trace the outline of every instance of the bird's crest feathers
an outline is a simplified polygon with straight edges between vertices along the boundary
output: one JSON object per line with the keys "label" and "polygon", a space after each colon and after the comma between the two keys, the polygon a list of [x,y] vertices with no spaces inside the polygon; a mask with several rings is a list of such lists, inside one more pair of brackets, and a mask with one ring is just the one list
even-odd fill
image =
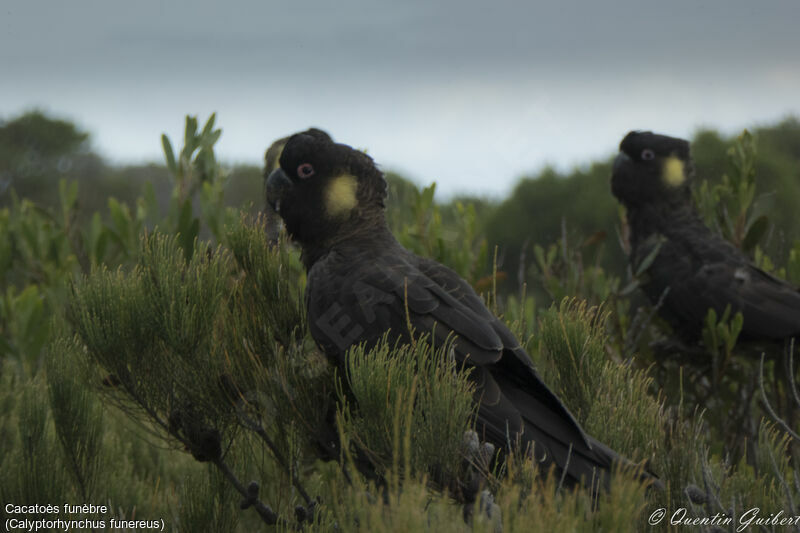
{"label": "bird's crest feathers", "polygon": [[277,141],[270,146],[265,155],[265,161],[264,176],[268,177],[271,172],[278,168],[281,155],[288,139],[284,138]]}

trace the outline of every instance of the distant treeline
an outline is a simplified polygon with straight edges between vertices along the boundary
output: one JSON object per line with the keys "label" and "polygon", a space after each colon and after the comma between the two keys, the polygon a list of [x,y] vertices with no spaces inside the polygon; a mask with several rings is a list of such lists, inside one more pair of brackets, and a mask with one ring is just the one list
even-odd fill
{"label": "distant treeline", "polygon": [[[547,168],[521,178],[509,196],[501,201],[461,195],[439,205],[444,224],[458,224],[459,206],[471,205],[475,213],[476,233],[485,237],[490,249],[498,248],[498,267],[513,286],[528,280],[534,247],[566,239],[574,246],[586,242],[587,253],[595,256],[613,273],[620,275],[626,263],[617,241],[621,212],[608,187],[612,155],[607,158],[565,173]],[[80,206],[86,214],[106,211],[109,196],[133,206],[145,183],[151,182],[161,206],[167,203],[171,188],[169,173],[164,164],[113,166],[93,151],[89,134],[72,123],[34,111],[4,121],[0,127],[0,206],[10,205],[13,195],[27,198],[42,206],[54,206],[58,201],[58,180],[64,178],[78,181]],[[776,124],[752,129],[757,145],[756,170],[758,209],[770,214],[771,232],[767,239],[766,252],[780,263],[784,260],[792,243],[800,237],[800,218],[795,214],[800,195],[800,118],[790,117]],[[698,184],[706,179],[712,186],[731,171],[726,153],[736,139],[710,129],[700,129],[691,140]],[[261,208],[262,170],[257,166],[239,165],[230,168],[225,193],[225,204],[255,212]],[[389,213],[395,228],[412,221],[414,213],[392,212],[391,205],[406,206],[423,192],[419,187],[396,173],[388,172],[391,192]],[[486,264],[484,273],[491,272],[492,264]]]}

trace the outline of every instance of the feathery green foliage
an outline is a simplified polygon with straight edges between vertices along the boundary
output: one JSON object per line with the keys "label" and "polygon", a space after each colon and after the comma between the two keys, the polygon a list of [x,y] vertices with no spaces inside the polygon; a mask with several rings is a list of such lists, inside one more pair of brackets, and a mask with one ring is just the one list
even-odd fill
{"label": "feathery green foliage", "polygon": [[596,390],[592,389],[593,380],[600,374],[605,363],[603,325],[607,315],[595,308],[589,308],[585,302],[564,299],[558,309],[552,309],[540,316],[539,338],[547,355],[546,362],[542,366],[544,380],[571,400],[568,406],[580,419],[589,411],[596,398]]}
{"label": "feathery green foliage", "polygon": [[[586,490],[564,490],[557,475],[538,471],[531,458],[511,453],[491,470],[476,462],[464,442],[474,414],[471,389],[445,345],[355,347],[339,378],[308,336],[303,292],[305,280],[298,256],[285,241],[270,243],[261,219],[241,218],[222,204],[226,173],[212,153],[220,134],[212,115],[203,128],[188,116],[182,148],[163,138],[173,200],[162,214],[153,188],[132,202],[109,200],[107,213],[84,216],[75,184],[60,184],[54,210],[43,209],[25,198],[6,202],[0,213],[0,328],[0,468],[4,474],[0,499],[15,504],[109,502],[111,518],[163,518],[169,528],[181,531],[252,531],[262,527],[267,504],[279,529],[378,531],[514,531],[643,531],[652,511],[665,507],[668,515],[654,530],[674,531],[667,517],[678,508],[699,517],[723,513],[738,519],[750,508],[798,514],[796,447],[782,427],[768,424],[755,395],[758,383],[755,362],[747,360],[736,317],[709,317],[704,346],[669,345],[671,333],[636,294],[636,272],[612,271],[614,247],[605,242],[619,216],[609,195],[606,210],[600,194],[578,195],[580,191],[606,190],[607,164],[596,165],[569,183],[560,183],[554,174],[535,186],[528,184],[504,212],[461,199],[442,206],[434,201],[434,188],[409,188],[394,198],[389,217],[400,242],[415,251],[446,263],[485,294],[534,357],[538,369],[591,435],[656,473],[667,489],[649,492],[627,472],[613,477],[610,490],[594,502]],[[785,170],[795,163],[778,146],[792,138],[792,124],[783,124],[769,143],[760,142],[771,130],[743,136],[725,156],[726,140],[705,132],[698,135],[697,164],[700,178],[722,173],[712,165],[727,165],[726,178],[698,186],[695,197],[708,218],[772,273],[800,281],[798,243],[777,253],[774,227],[790,227],[774,206],[786,199],[763,194],[762,178],[791,189]],[[497,278],[485,277],[492,270],[487,251],[500,234],[496,223],[506,216],[525,240],[499,250]],[[766,396],[792,428],[791,390],[777,377],[764,383]],[[567,216],[552,195],[565,194],[585,216]],[[492,291],[504,275],[517,290],[511,295]],[[767,378],[780,374],[780,359],[766,361]],[[514,267],[511,256],[524,250],[534,257]],[[528,193],[548,209],[523,203]],[[593,236],[586,240],[566,230],[568,226]]]}
{"label": "feathery green foliage", "polygon": [[102,466],[102,441],[104,430],[101,408],[93,391],[85,387],[80,370],[85,367],[85,362],[79,359],[80,349],[74,338],[59,336],[50,344],[49,349],[54,352],[46,359],[47,365],[46,370],[48,393],[55,431],[64,455],[64,462],[67,466],[75,484],[79,490],[79,495],[82,501],[93,501]]}
{"label": "feathery green foliage", "polygon": [[177,504],[176,531],[183,533],[198,533],[212,531],[236,531],[238,526],[241,513],[237,512],[235,492],[228,482],[214,468],[209,468],[205,471],[201,471],[186,478],[180,487],[180,497]]}
{"label": "feathery green foliage", "polygon": [[[48,410],[47,395],[43,383],[39,382],[16,392],[20,393],[18,408],[14,410],[16,415],[14,442],[13,450],[2,458],[2,464],[5,475],[4,483],[0,484],[0,495],[4,502],[13,502],[19,505],[30,505],[44,501],[51,502],[59,502],[65,497],[81,497],[70,490],[69,473],[63,462],[43,460],[59,453],[58,446],[52,430],[50,414]],[[41,519],[47,516],[43,514],[36,517]]]}
{"label": "feathery green foliage", "polygon": [[340,406],[337,419],[343,442],[353,442],[359,453],[364,454],[381,477],[393,472],[410,478],[426,474],[437,483],[445,486],[457,482],[462,467],[464,434],[470,427],[474,412],[473,391],[466,371],[462,371],[452,356],[452,339],[437,347],[430,346],[426,335],[411,345],[391,346],[385,339],[369,351],[362,345],[351,349],[348,355],[346,374],[347,390],[341,383],[337,390]]}

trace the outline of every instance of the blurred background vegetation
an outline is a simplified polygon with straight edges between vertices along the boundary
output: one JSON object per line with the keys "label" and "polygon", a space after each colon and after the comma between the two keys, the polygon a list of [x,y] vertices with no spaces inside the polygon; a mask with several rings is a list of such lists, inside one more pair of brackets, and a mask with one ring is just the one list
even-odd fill
{"label": "blurred background vegetation", "polygon": [[[736,318],[709,316],[703,344],[680,346],[636,288],[636,274],[627,267],[624,214],[609,192],[611,157],[565,174],[548,168],[521,179],[506,199],[458,197],[437,201],[434,185],[421,187],[389,171],[388,220],[397,238],[409,249],[447,264],[467,279],[524,342],[543,375],[590,433],[633,459],[647,460],[668,486],[663,493],[648,492],[623,475],[597,505],[585,492],[563,490],[552,476],[533,482],[534,465],[513,456],[500,470],[480,475],[496,502],[493,518],[480,498],[466,523],[453,499],[453,477],[470,476],[452,456],[469,421],[465,384],[443,369],[447,363],[415,347],[393,371],[403,376],[419,372],[440,388],[419,389],[414,379],[381,379],[392,354],[385,345],[368,357],[355,357],[349,378],[366,396],[346,399],[307,334],[301,296],[304,279],[295,251],[285,242],[271,249],[258,214],[262,207],[262,171],[259,167],[219,165],[212,150],[221,133],[212,115],[202,126],[190,116],[179,147],[164,136],[165,164],[112,166],[92,150],[89,134],[74,124],[33,111],[0,124],[0,402],[0,465],[6,475],[0,493],[3,503],[109,503],[116,518],[164,519],[178,531],[250,531],[261,526],[264,513],[238,510],[245,481],[258,480],[260,490],[243,507],[263,501],[277,513],[279,528],[292,528],[317,506],[314,528],[358,530],[497,530],[498,512],[508,531],[525,531],[539,524],[563,531],[639,531],[655,508],[689,508],[689,516],[738,515],[752,507],[795,514],[800,502],[796,448],[797,410],[778,349],[768,354],[762,383],[758,354],[765,348],[737,344]],[[773,273],[800,284],[800,221],[795,212],[800,193],[800,120],[792,118],[732,138],[701,129],[691,141],[696,166],[695,199],[705,219]],[[332,412],[340,450],[319,452],[319,433]],[[441,433],[432,432],[420,419],[452,422]],[[327,454],[346,466],[320,461]],[[398,409],[413,397],[414,410]],[[170,306],[185,301],[186,314]],[[751,197],[736,192],[754,186]]]}
{"label": "blurred background vegetation", "polygon": [[[547,168],[521,178],[507,198],[454,197],[443,201],[434,199],[435,186],[416,184],[391,171],[387,173],[391,191],[388,215],[393,228],[400,231],[416,227],[429,232],[442,232],[444,240],[456,238],[465,219],[471,221],[470,231],[485,238],[491,248],[498,247],[498,266],[508,281],[500,292],[514,291],[524,282],[535,282],[535,245],[546,245],[567,238],[586,245],[609,273],[622,276],[627,261],[617,245],[620,209],[608,189],[612,155],[607,158],[566,173]],[[114,166],[92,151],[89,133],[81,130],[77,125],[34,111],[5,120],[0,127],[0,206],[7,207],[22,197],[43,208],[57,208],[59,179],[78,182],[78,217],[89,217],[95,213],[107,214],[109,197],[132,209],[148,184],[153,187],[159,207],[166,208],[172,187],[169,170],[165,164]],[[775,125],[760,126],[751,130],[759,145],[754,162],[758,185],[758,214],[769,213],[770,231],[763,242],[763,250],[779,263],[785,262],[794,242],[800,237],[800,220],[796,215],[796,200],[800,195],[800,120],[792,116]],[[691,141],[697,176],[713,186],[719,183],[728,168],[727,153],[734,139],[709,129],[699,129]],[[262,168],[248,165],[235,165],[225,170],[224,205],[256,213],[262,208]],[[491,273],[491,257],[480,258],[487,261],[475,275]],[[412,235],[403,242],[408,245],[425,240],[425,235]],[[414,250],[432,255],[436,250],[419,248]]]}

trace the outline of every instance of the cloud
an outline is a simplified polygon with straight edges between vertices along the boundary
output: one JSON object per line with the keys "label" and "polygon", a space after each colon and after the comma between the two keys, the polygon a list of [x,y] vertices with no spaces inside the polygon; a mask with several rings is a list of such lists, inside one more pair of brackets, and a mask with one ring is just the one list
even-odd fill
{"label": "cloud", "polygon": [[336,138],[368,149],[383,166],[403,169],[421,182],[439,181],[441,191],[507,191],[517,177],[551,163],[564,168],[612,153],[620,137],[631,128],[646,128],[687,136],[701,123],[730,131],[800,110],[796,95],[800,80],[800,34],[794,26],[800,15],[800,3],[787,0],[758,4],[743,0],[644,2],[638,0],[537,2],[519,1],[380,2],[361,0],[282,2],[154,0],[123,4],[89,0],[62,3],[28,0],[4,3],[0,35],[0,62],[4,97],[0,110],[4,117],[38,105],[74,119],[93,132],[95,145],[114,160],[160,159],[159,136],[164,130],[178,138],[184,114],[218,114],[224,133],[218,148],[223,159],[257,163],[270,140],[312,125],[329,128]]}

